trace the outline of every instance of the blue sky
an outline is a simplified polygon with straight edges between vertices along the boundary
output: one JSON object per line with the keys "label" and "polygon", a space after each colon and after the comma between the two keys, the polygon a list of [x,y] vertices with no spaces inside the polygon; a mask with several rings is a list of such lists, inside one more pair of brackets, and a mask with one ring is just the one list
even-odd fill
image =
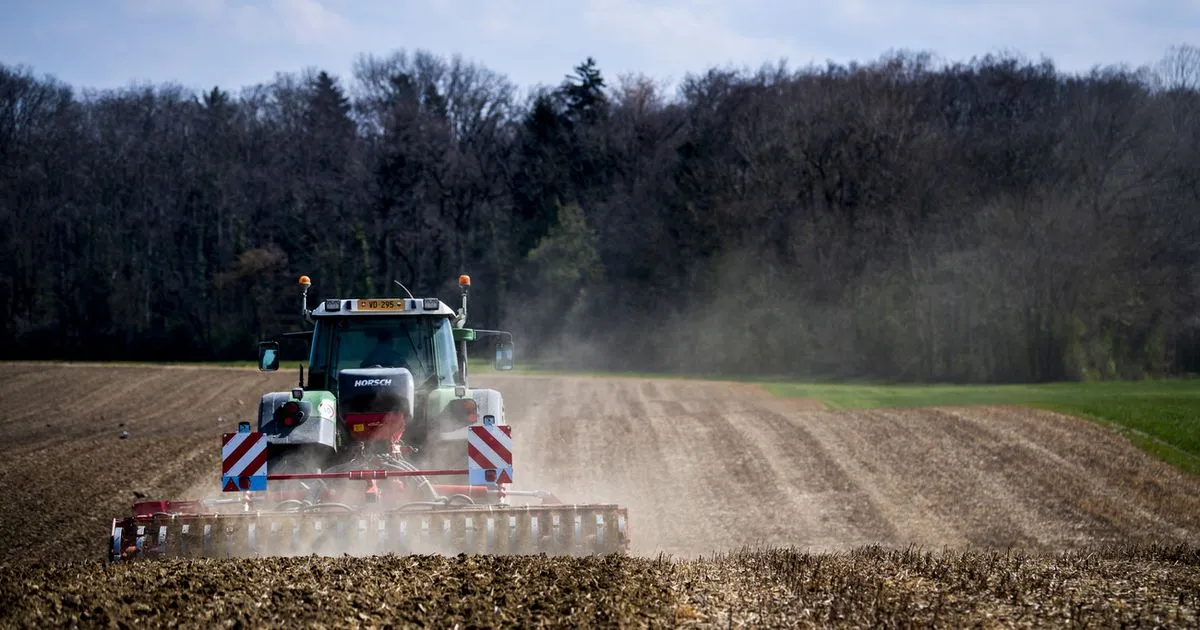
{"label": "blue sky", "polygon": [[928,50],[952,62],[996,51],[1014,51],[1035,59],[1047,55],[1064,71],[1085,71],[1098,64],[1152,65],[1172,44],[1200,44],[1200,0],[1027,0],[960,2],[949,0],[75,0],[7,0],[0,29],[0,63],[30,65],[37,74],[51,74],[77,87],[115,88],[135,82],[176,82],[200,90],[216,85],[229,89],[271,80],[276,71],[293,72],[316,66],[348,79],[356,54],[385,55],[397,49],[425,49],[447,57],[456,53],[506,75],[518,85],[555,84],[586,56],[594,56],[606,77],[638,71],[670,82],[712,66],[756,67],[785,58],[792,67],[815,63],[875,60],[890,49]]}

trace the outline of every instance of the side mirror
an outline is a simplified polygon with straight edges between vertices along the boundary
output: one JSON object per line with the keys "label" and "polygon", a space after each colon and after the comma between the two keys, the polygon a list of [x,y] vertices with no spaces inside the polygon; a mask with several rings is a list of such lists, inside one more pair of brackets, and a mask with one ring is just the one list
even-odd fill
{"label": "side mirror", "polygon": [[513,369],[513,343],[509,341],[497,343],[494,367],[497,370],[505,371]]}
{"label": "side mirror", "polygon": [[258,348],[258,369],[263,372],[270,372],[278,370],[279,366],[279,344],[276,342],[260,342]]}

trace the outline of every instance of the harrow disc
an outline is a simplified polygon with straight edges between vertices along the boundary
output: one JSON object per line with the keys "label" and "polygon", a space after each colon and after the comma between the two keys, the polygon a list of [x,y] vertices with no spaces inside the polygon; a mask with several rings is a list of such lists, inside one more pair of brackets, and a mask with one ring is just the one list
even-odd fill
{"label": "harrow disc", "polygon": [[255,512],[184,516],[166,514],[112,521],[110,560],[165,558],[207,558],[316,555],[447,554],[537,554],[581,556],[628,553],[629,539],[627,509],[616,505],[572,505],[487,506],[396,512]]}

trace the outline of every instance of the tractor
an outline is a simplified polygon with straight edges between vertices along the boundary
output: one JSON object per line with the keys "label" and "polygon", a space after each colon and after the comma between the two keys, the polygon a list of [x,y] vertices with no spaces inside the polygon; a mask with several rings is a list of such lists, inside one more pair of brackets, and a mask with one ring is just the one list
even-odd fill
{"label": "tractor", "polygon": [[[221,435],[221,477],[216,496],[181,500],[142,499],[135,503],[131,515],[113,520],[108,553],[111,561],[173,557],[237,557],[271,555],[414,553],[543,553],[577,555],[627,553],[629,545],[627,509],[614,504],[564,504],[547,490],[514,490],[513,442],[500,391],[468,386],[468,342],[496,336],[494,368],[502,372],[513,368],[513,344],[510,332],[466,328],[470,276],[460,276],[461,306],[456,311],[437,298],[412,296],[377,298],[326,298],[309,310],[310,277],[300,276],[302,316],[313,328],[281,335],[308,340],[307,380],[302,364],[295,388],[261,395],[256,426],[240,421],[237,432]],[[273,372],[281,366],[280,340],[258,343],[258,371]]]}
{"label": "tractor", "polygon": [[[302,313],[314,330],[299,333],[310,339],[308,379],[290,392],[270,392],[261,397],[257,429],[267,435],[268,469],[280,472],[321,468],[330,471],[355,468],[367,457],[387,467],[401,461],[424,468],[454,468],[461,463],[467,442],[468,426],[484,421],[497,426],[507,426],[500,391],[467,387],[467,343],[483,336],[501,336],[504,340],[497,344],[495,369],[511,370],[513,349],[509,332],[465,328],[469,275],[458,278],[463,302],[457,313],[436,298],[327,299],[310,311],[305,298]],[[277,371],[281,354],[278,340],[259,343],[259,371]],[[300,284],[307,288],[312,282],[304,275]]]}

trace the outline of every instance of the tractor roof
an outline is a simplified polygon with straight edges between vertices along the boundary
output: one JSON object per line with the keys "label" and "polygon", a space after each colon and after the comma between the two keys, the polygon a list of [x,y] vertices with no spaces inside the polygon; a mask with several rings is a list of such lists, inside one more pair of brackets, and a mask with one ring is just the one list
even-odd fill
{"label": "tractor roof", "polygon": [[323,301],[311,313],[311,317],[328,317],[392,315],[405,316],[433,315],[454,316],[456,312],[436,298],[331,298]]}

